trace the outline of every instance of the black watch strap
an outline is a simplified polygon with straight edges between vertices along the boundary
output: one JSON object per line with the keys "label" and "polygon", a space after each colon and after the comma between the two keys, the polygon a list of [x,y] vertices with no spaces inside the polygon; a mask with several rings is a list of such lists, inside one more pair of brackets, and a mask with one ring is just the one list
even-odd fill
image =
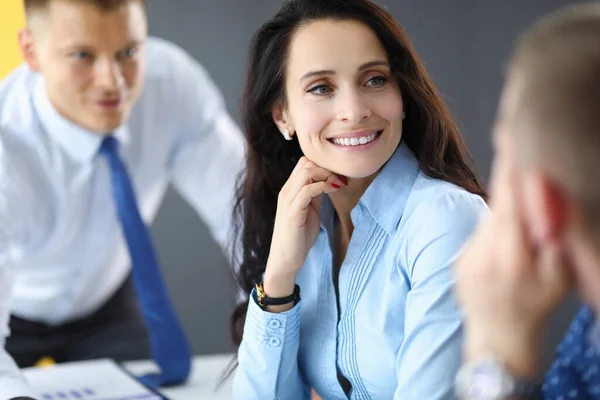
{"label": "black watch strap", "polygon": [[513,395],[515,399],[532,400],[542,400],[542,394],[541,385],[535,382],[525,379],[518,377],[513,376],[514,380],[513,382],[514,386],[513,391]]}
{"label": "black watch strap", "polygon": [[488,356],[481,359],[468,362],[461,367],[456,376],[456,394],[458,398],[467,400],[492,399],[529,400],[538,399],[542,400],[541,386],[533,380],[523,377],[515,375],[506,370],[502,362],[492,356]]}
{"label": "black watch strap", "polygon": [[276,298],[270,297],[264,292],[263,283],[261,282],[256,284],[256,288],[257,300],[258,304],[262,307],[272,305],[282,305],[290,303],[296,304],[300,298],[300,288],[296,283],[293,292],[290,296]]}

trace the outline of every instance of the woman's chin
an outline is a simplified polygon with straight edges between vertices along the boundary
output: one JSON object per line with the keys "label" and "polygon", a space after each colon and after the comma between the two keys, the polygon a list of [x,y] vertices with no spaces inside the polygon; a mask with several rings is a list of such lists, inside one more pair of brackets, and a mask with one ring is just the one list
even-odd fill
{"label": "woman's chin", "polygon": [[341,168],[339,164],[336,166],[332,166],[331,171],[339,175],[343,175],[345,177],[349,179],[363,179],[371,177],[377,173],[381,169],[382,165],[348,165]]}

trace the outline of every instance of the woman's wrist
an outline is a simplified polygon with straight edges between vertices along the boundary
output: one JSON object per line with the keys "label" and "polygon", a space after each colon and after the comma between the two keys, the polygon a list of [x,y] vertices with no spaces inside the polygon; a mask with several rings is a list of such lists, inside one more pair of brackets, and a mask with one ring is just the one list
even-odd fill
{"label": "woman's wrist", "polygon": [[266,266],[263,278],[263,287],[266,294],[270,297],[283,297],[288,296],[293,293],[295,287],[297,272],[296,270],[290,268],[289,262],[280,260],[281,258],[270,255]]}
{"label": "woman's wrist", "polygon": [[[269,268],[269,262],[264,275],[263,284],[263,288],[267,297],[274,298],[280,298],[289,296],[293,294],[295,288],[296,274],[273,272],[273,268]],[[265,310],[270,312],[277,313],[288,311],[294,307],[294,302],[289,302],[291,303],[280,305],[270,305],[265,307]]]}
{"label": "woman's wrist", "polygon": [[273,273],[267,268],[264,275],[263,284],[263,288],[265,292],[268,297],[276,298],[285,297],[293,294],[295,286],[296,280],[296,274],[287,274]]}

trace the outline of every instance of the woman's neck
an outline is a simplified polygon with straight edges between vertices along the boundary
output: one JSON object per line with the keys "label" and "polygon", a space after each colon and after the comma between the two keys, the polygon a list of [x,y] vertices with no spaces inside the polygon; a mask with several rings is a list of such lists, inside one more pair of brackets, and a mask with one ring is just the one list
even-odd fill
{"label": "woman's neck", "polygon": [[354,228],[351,219],[350,214],[364,193],[375,178],[377,174],[372,174],[374,175],[365,178],[357,179],[348,179],[348,185],[337,191],[329,194],[332,203],[340,223],[340,233],[342,237],[342,241],[348,243]]}

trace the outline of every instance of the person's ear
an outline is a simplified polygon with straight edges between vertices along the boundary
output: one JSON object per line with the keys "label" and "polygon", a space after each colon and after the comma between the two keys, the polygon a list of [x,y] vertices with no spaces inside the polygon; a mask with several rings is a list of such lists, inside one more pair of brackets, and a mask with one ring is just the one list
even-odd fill
{"label": "person's ear", "polygon": [[527,172],[523,181],[523,198],[526,214],[525,218],[529,226],[528,230],[534,242],[540,244],[557,240],[562,236],[568,222],[569,202],[569,197],[565,191],[551,179],[541,172]]}
{"label": "person's ear", "polygon": [[33,71],[37,72],[41,72],[39,60],[39,55],[36,47],[35,38],[33,34],[29,28],[22,28],[18,33],[18,41],[21,53],[23,59]]}
{"label": "person's ear", "polygon": [[289,116],[287,112],[283,106],[279,105],[274,107],[272,112],[272,116],[273,120],[283,136],[287,140],[291,140],[294,133],[293,128],[292,128],[289,120]]}

